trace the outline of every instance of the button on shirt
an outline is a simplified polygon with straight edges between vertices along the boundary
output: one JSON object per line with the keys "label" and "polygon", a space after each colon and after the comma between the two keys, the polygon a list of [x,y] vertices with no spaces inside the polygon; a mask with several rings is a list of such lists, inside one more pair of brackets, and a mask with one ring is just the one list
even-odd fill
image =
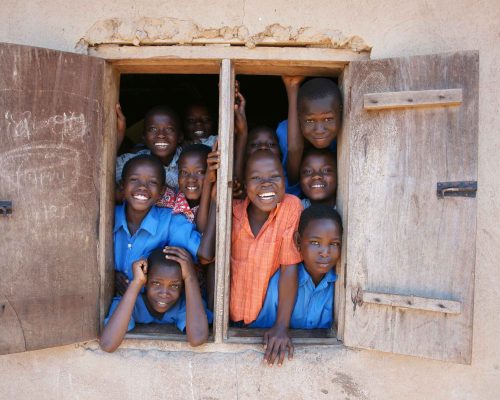
{"label": "button on shirt", "polygon": [[[298,269],[298,290],[296,300],[290,321],[290,327],[296,329],[305,329],[330,328],[333,320],[334,283],[337,277],[334,271],[330,270],[323,278],[316,287],[314,282],[302,263],[300,263]],[[277,316],[280,271],[278,270],[270,280],[264,304],[256,321],[249,326],[255,328],[268,328],[274,326]]]}
{"label": "button on shirt", "polygon": [[[135,303],[128,326],[127,331],[134,329],[136,323],[148,324],[152,323],[163,324],[175,324],[181,332],[185,332],[186,322],[186,303],[184,294],[160,319],[152,316],[147,308],[143,295],[139,294]],[[118,306],[119,302],[121,301],[121,297],[114,297],[108,315],[103,323],[106,325]],[[211,323],[213,318],[211,312],[205,308],[207,314],[208,322]]]}
{"label": "button on shirt", "polygon": [[156,248],[167,245],[181,247],[190,252],[196,262],[196,256],[201,239],[200,233],[195,230],[195,225],[190,223],[183,215],[178,214],[176,215],[172,214],[172,210],[168,208],[159,208],[154,205],[143,220],[138,230],[131,237],[127,224],[125,210],[126,204],[115,206],[114,247],[115,269],[126,274],[129,280],[133,279],[132,263],[142,258],[146,258]]}
{"label": "button on shirt", "polygon": [[[179,156],[181,152],[181,148],[178,146],[171,162],[168,166],[164,166],[165,171],[166,175],[166,184],[173,189],[178,190],[178,166],[177,164]],[[116,182],[118,183],[121,181],[123,168],[127,161],[139,155],[145,154],[150,156],[151,152],[148,148],[144,150],[141,150],[136,153],[126,153],[119,156],[116,161]]]}

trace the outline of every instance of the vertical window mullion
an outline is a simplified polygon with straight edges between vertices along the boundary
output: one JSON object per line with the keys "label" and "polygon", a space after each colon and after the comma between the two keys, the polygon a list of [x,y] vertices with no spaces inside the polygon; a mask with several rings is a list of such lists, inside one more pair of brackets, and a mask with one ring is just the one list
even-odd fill
{"label": "vertical window mullion", "polygon": [[232,190],[233,162],[234,99],[235,76],[233,62],[229,59],[223,59],[221,63],[219,87],[219,137],[220,167],[218,172],[217,189],[217,224],[216,247],[216,266],[214,312],[214,339],[216,343],[220,343],[227,338],[229,311],[229,276],[231,245]]}

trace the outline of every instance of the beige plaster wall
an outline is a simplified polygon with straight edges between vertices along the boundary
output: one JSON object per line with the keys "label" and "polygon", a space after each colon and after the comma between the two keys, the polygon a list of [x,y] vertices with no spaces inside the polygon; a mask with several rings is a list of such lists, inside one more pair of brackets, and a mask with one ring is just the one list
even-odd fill
{"label": "beige plaster wall", "polygon": [[205,346],[205,352],[193,351],[184,345],[164,346],[130,341],[113,355],[103,354],[94,342],[84,344],[0,357],[0,399],[126,399],[151,398],[240,399],[269,398],[384,399],[497,399],[500,395],[500,295],[498,259],[500,255],[500,192],[497,175],[500,170],[500,95],[500,4],[499,0],[481,1],[448,0],[436,1],[365,1],[316,0],[308,2],[283,0],[265,1],[225,0],[181,2],[177,0],[107,0],[68,1],[58,0],[3,0],[0,15],[0,41],[74,51],[75,44],[97,20],[115,17],[165,16],[192,20],[206,27],[219,27],[225,25],[246,25],[251,32],[257,32],[276,22],[294,27],[309,26],[325,29],[337,29],[348,35],[359,35],[373,46],[372,58],[479,49],[480,61],[478,215],[473,354],[472,366],[465,366],[368,351],[353,350],[342,347],[297,347],[295,361],[286,363],[281,369],[264,367],[260,362],[262,354],[258,347]]}

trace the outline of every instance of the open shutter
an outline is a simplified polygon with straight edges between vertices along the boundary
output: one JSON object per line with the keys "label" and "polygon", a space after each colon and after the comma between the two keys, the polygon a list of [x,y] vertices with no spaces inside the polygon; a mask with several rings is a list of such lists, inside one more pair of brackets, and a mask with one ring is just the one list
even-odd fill
{"label": "open shutter", "polygon": [[471,356],[476,226],[477,135],[478,123],[478,55],[475,51],[452,54],[354,62],[349,65],[346,83],[349,89],[346,130],[349,146],[349,176],[345,328],[344,337],[345,345],[470,364]]}
{"label": "open shutter", "polygon": [[9,215],[0,218],[0,355],[61,345],[96,338],[99,326],[99,303],[100,279],[98,263],[99,215],[101,180],[101,152],[103,145],[103,81],[106,62],[96,58],[25,46],[0,44],[0,199]]}

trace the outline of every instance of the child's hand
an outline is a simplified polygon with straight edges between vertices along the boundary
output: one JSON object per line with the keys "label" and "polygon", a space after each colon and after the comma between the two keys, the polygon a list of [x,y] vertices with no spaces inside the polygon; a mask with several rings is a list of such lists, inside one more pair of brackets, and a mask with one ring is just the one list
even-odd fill
{"label": "child's hand", "polygon": [[119,103],[115,105],[115,109],[117,117],[117,142],[119,146],[122,142],[125,136],[126,128],[126,118],[121,109],[121,107]]}
{"label": "child's hand", "polygon": [[217,171],[220,165],[220,152],[216,149],[218,149],[218,139],[214,144],[212,148],[212,152],[209,153],[207,157],[207,171],[205,177],[206,181],[211,183],[215,183],[217,179]]}
{"label": "child's hand", "polygon": [[239,83],[237,80],[235,83],[235,101],[234,108],[235,112],[234,125],[234,130],[236,134],[240,134],[247,131],[247,122],[245,110],[246,105],[246,101],[244,97],[239,90]]}
{"label": "child's hand", "polygon": [[232,195],[233,199],[240,199],[244,198],[245,194],[243,186],[241,182],[236,178],[233,180],[232,187]]}
{"label": "child's hand", "polygon": [[189,252],[182,248],[178,247],[169,246],[165,246],[163,252],[167,259],[175,261],[179,263],[181,267],[182,277],[185,282],[188,279],[196,278],[196,274],[194,266],[193,260]]}
{"label": "child's hand", "polygon": [[294,88],[298,88],[305,78],[305,76],[282,76],[282,79],[284,84],[287,89],[294,87]]}
{"label": "child's hand", "polygon": [[290,336],[289,338],[287,328],[275,324],[271,329],[265,332],[264,337],[264,350],[265,348],[264,362],[271,366],[273,365],[275,360],[277,360],[278,367],[282,365],[285,357],[285,354],[288,350],[288,358],[290,361],[293,357],[294,348]]}
{"label": "child's hand", "polygon": [[136,282],[141,285],[141,287],[146,284],[147,278],[147,273],[148,267],[147,260],[145,259],[140,259],[136,261],[135,261],[132,266],[133,272],[134,277],[133,282]]}
{"label": "child's hand", "polygon": [[115,271],[115,290],[117,295],[119,296],[123,296],[125,292],[128,287],[129,281],[127,277],[124,273],[117,271]]}

